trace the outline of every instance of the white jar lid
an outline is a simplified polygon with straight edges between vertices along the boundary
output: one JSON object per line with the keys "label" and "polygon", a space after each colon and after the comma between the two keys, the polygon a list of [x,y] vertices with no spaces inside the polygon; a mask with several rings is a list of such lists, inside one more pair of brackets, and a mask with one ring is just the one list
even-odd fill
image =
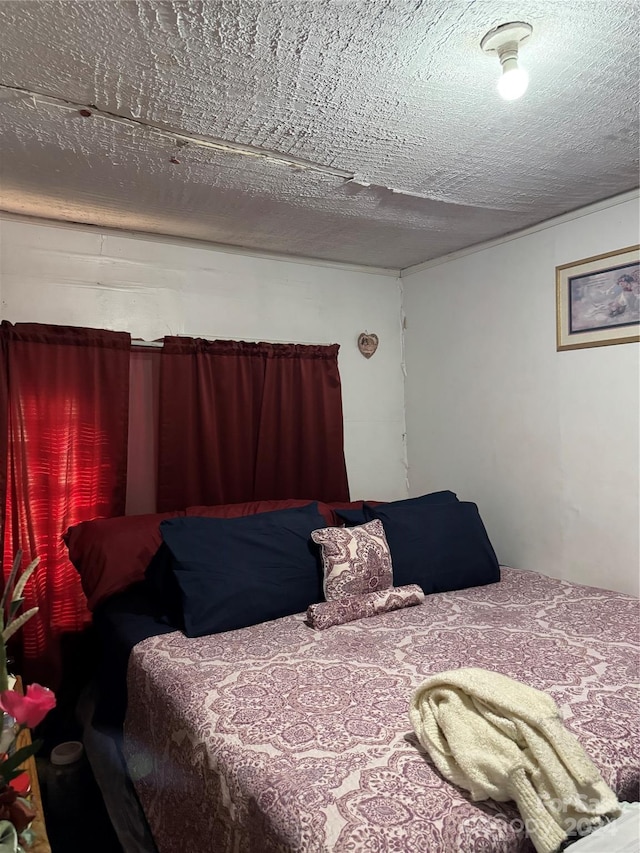
{"label": "white jar lid", "polygon": [[81,742],[77,741],[68,741],[60,744],[53,749],[50,756],[51,763],[58,766],[71,764],[82,758],[83,752],[83,746]]}

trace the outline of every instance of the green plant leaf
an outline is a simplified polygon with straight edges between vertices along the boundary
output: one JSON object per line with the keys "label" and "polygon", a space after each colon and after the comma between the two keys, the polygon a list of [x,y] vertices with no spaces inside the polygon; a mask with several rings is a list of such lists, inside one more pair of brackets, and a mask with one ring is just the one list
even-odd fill
{"label": "green plant leaf", "polygon": [[[39,739],[17,750],[4,761],[0,765],[0,775],[7,779],[7,774],[14,773],[26,759],[35,754],[42,745],[43,741]],[[19,774],[16,772],[12,778]]]}
{"label": "green plant leaf", "polygon": [[37,613],[39,608],[37,606],[30,609],[12,621],[11,624],[6,627],[2,633],[2,638],[5,643],[36,613]]}
{"label": "green plant leaf", "polygon": [[12,597],[12,601],[22,597],[23,591],[29,579],[40,563],[40,557],[36,557],[23,572],[15,586]]}
{"label": "green plant leaf", "polygon": [[7,628],[12,618],[16,613],[19,609],[25,599],[23,598],[14,598],[11,602],[9,610],[9,617],[7,623]]}
{"label": "green plant leaf", "polygon": [[19,549],[16,554],[14,560],[10,574],[6,582],[2,597],[0,600],[0,608],[4,613],[4,608],[12,590],[16,575],[17,575],[22,559],[23,550]]}
{"label": "green plant leaf", "polygon": [[20,768],[10,771],[0,771],[0,778],[4,779],[4,784],[8,784],[11,780],[17,778],[24,771]]}

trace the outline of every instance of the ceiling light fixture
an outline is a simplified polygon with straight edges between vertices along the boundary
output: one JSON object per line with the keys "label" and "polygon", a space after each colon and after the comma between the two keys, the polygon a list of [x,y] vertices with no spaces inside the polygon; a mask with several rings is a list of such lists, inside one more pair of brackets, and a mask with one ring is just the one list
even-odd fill
{"label": "ceiling light fixture", "polygon": [[513,22],[501,25],[489,31],[483,38],[480,44],[481,48],[486,54],[497,55],[501,63],[503,72],[498,82],[497,87],[500,94],[505,100],[514,100],[522,96],[527,89],[529,78],[527,72],[518,66],[518,52],[520,44],[530,37],[532,30],[532,25],[522,22]]}

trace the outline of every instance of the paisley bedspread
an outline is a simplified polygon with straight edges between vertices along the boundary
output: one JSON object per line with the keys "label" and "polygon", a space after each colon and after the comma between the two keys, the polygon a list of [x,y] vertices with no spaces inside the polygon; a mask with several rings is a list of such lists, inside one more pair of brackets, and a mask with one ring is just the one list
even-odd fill
{"label": "paisley bedspread", "polygon": [[477,666],[501,672],[552,694],[565,720],[621,800],[637,801],[640,776],[640,734],[639,611],[637,599],[613,592],[571,584],[534,573],[503,569],[500,583],[426,597],[423,604],[320,631],[309,629],[302,614],[219,635],[190,639],[177,632],[147,639],[135,646],[129,662],[125,752],[129,768],[160,853],[249,853],[341,851],[392,853],[501,853],[533,850],[512,803],[472,802],[467,794],[442,779],[417,746],[407,717],[411,692],[430,674],[458,667]]}

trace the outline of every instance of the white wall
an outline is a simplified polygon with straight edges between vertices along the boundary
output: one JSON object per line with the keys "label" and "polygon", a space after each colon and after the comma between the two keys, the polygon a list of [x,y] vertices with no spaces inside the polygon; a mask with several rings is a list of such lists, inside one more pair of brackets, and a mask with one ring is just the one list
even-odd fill
{"label": "white wall", "polygon": [[[557,353],[555,347],[555,265],[638,243],[638,203],[635,199],[404,277],[406,331],[406,410],[411,494],[451,487],[463,499],[477,502],[501,562],[583,582],[637,593],[639,566],[639,477],[640,346],[627,344]],[[341,344],[340,360],[345,418],[345,450],[352,496],[386,499],[406,497],[400,290],[394,278],[362,271],[254,257],[187,243],[84,228],[0,218],[0,317],[7,320],[82,325],[130,331],[136,337],[151,339],[167,334]],[[368,361],[356,349],[357,334],[366,329],[380,336],[380,348]]]}
{"label": "white wall", "polygon": [[[128,331],[135,337],[151,340],[167,334],[309,343],[339,343],[345,426],[345,452],[352,498],[390,499],[406,497],[404,398],[402,361],[401,294],[397,277],[350,269],[270,259],[228,252],[202,245],[79,227],[44,224],[8,218],[0,219],[0,317],[14,322],[26,321],[83,326]],[[356,350],[357,335],[365,330],[379,334],[379,351],[368,361]]]}
{"label": "white wall", "polygon": [[589,584],[638,594],[639,567],[639,440],[640,346],[636,343],[557,352],[555,336],[555,266],[638,243],[638,199],[636,198],[404,277],[405,308],[408,319],[406,338],[406,407],[410,492],[416,494],[446,487],[456,491],[461,498],[477,502],[501,563]]}

